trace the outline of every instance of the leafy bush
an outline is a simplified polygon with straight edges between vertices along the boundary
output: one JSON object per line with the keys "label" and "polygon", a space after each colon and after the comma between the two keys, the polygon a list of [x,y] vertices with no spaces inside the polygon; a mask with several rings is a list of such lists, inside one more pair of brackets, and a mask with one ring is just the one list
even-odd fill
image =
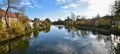
{"label": "leafy bush", "polygon": [[10,25],[10,29],[11,27],[13,31],[13,33],[18,34],[19,34],[23,33],[24,27],[22,23],[17,20],[17,21],[12,20],[9,25]]}
{"label": "leafy bush", "polygon": [[34,30],[38,30],[39,28],[39,23],[34,22],[33,24],[33,28]]}

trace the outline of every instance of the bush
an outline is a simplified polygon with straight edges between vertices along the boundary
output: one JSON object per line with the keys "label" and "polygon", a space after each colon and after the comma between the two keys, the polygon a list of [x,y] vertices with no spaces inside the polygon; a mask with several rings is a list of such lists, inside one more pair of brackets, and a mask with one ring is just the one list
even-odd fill
{"label": "bush", "polygon": [[16,34],[22,34],[24,29],[24,28],[23,24],[18,21],[19,20],[15,21],[12,20],[9,25],[10,25],[10,27],[13,31],[12,32]]}
{"label": "bush", "polygon": [[34,22],[33,24],[33,28],[34,30],[38,30],[39,28],[39,23]]}

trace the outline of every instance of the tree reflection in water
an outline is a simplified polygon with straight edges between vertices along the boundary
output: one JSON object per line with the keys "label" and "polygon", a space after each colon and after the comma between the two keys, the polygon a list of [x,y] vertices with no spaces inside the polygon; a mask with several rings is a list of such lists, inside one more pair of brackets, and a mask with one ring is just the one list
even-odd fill
{"label": "tree reflection in water", "polygon": [[[103,39],[105,43],[108,50],[108,54],[120,54],[120,36],[118,36],[114,34],[102,32],[92,31],[92,35],[93,33],[95,35],[98,42],[102,41]],[[75,36],[82,37],[80,36],[84,37],[89,35],[87,34],[91,32],[81,29],[78,29],[73,27],[65,26],[65,27],[70,35],[71,35],[73,39],[77,37]]]}
{"label": "tree reflection in water", "polygon": [[[27,49],[25,48],[29,47],[29,38],[30,40],[33,36],[37,38],[37,37],[39,33],[39,32],[43,31],[47,33],[48,32],[50,31],[50,26],[49,26],[46,28],[41,30],[37,30],[32,33],[29,33],[23,36],[15,38],[16,39],[9,40],[2,43],[0,43],[0,54],[10,54],[14,53],[14,50],[19,50],[20,52],[18,53],[22,54],[25,54],[25,51],[22,49]],[[32,36],[32,37],[31,38],[31,36]],[[11,53],[11,51],[12,51],[12,52]]]}
{"label": "tree reflection in water", "polygon": [[[69,54],[71,53],[76,54],[91,54],[89,53],[96,54],[120,54],[120,36],[112,34],[106,34],[102,32],[93,31],[89,31],[82,29],[80,29],[68,26],[64,26],[60,25],[61,26],[56,26],[58,30],[54,32],[54,31],[51,30],[55,30],[48,27],[48,28],[36,31],[35,31],[32,33],[28,34],[24,36],[19,37],[12,40],[7,41],[0,44],[0,54],[16,54],[16,52],[20,54],[27,54],[26,51],[32,52],[28,50],[32,50],[35,54],[37,54],[37,52],[46,53],[52,52],[54,54],[54,53]],[[32,44],[29,40],[32,40],[30,39],[34,39],[33,44],[34,45],[29,45]],[[42,37],[40,36],[41,32],[40,34],[41,31],[43,33],[41,34],[47,34],[48,36],[43,35]],[[69,36],[61,36],[62,34],[66,34],[64,32],[68,33],[67,35]],[[59,36],[59,33],[57,33],[57,31],[61,32]],[[35,41],[38,44],[34,44]],[[48,38],[49,39],[44,39],[44,38]],[[73,41],[70,41],[71,39]],[[37,49],[37,51],[34,50]],[[52,31],[53,33],[50,32]],[[41,41],[40,38],[42,39]],[[65,38],[67,39],[62,39]],[[57,34],[58,36],[56,36]],[[69,38],[70,40],[68,40]],[[50,35],[51,34],[53,35]],[[57,38],[59,39],[56,39]]]}
{"label": "tree reflection in water", "polygon": [[[26,48],[29,47],[29,41],[27,41],[31,38],[30,37],[29,35],[24,35],[26,36],[18,37],[15,39],[6,41],[6,42],[0,44],[0,54],[10,54],[10,52],[16,49],[16,50],[20,49],[18,50],[23,52],[25,50],[21,50]],[[22,53],[21,52],[21,54],[22,54]]]}

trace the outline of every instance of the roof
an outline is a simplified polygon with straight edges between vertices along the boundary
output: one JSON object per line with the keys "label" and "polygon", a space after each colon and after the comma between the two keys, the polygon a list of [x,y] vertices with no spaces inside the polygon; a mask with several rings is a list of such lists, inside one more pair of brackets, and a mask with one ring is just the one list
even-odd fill
{"label": "roof", "polygon": [[33,20],[29,19],[28,18],[28,22],[33,22]]}
{"label": "roof", "polygon": [[[15,13],[8,11],[7,13],[9,18],[18,18],[19,13]],[[5,17],[5,11],[1,9],[0,10],[0,16]]]}

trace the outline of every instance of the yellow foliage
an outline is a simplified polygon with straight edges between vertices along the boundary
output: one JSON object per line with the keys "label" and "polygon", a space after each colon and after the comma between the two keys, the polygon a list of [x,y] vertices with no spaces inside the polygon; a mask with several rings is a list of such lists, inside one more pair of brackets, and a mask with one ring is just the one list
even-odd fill
{"label": "yellow foliage", "polygon": [[120,23],[117,24],[117,29],[120,30]]}
{"label": "yellow foliage", "polygon": [[12,31],[18,34],[19,32],[19,34],[23,32],[23,28],[24,28],[23,24],[17,20],[18,21],[11,21],[9,25],[10,25],[10,27],[14,30]]}
{"label": "yellow foliage", "polygon": [[9,35],[8,32],[7,32],[5,27],[2,27],[1,31],[0,29],[0,38],[5,37],[3,38],[8,38]]}

